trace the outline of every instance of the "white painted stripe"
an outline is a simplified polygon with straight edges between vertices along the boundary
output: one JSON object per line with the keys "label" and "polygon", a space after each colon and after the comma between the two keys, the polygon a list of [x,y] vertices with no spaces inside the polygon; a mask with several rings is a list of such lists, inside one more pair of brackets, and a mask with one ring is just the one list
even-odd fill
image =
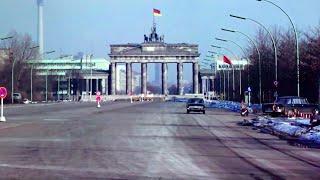
{"label": "white painted stripe", "polygon": [[48,118],[46,119],[42,119],[45,121],[66,121],[71,119],[69,119],[55,118]]}
{"label": "white painted stripe", "polygon": [[48,142],[46,141],[51,142],[60,142],[67,141],[67,139],[55,138],[0,138],[0,142],[26,142],[33,141]]}
{"label": "white painted stripe", "polygon": [[17,105],[4,105],[5,110],[7,108],[17,108],[26,107],[30,107],[45,106],[49,106],[54,105],[61,104],[63,103],[47,103],[49,104],[43,103],[45,104],[40,103],[38,104],[31,104]]}
{"label": "white painted stripe", "polygon": [[6,117],[6,119],[10,121],[11,120],[25,120],[28,118],[26,117]]}
{"label": "white painted stripe", "polygon": [[11,124],[4,126],[0,127],[0,131],[2,129],[13,128],[24,125],[28,124],[32,124],[29,122],[25,123],[23,123],[15,124],[9,123]]}
{"label": "white painted stripe", "polygon": [[50,170],[65,171],[69,171],[84,172],[88,172],[105,173],[107,172],[107,169],[101,168],[84,168],[66,167],[62,166],[44,165],[26,165],[10,164],[2,163],[1,162],[0,167],[9,168],[18,168],[23,169],[40,170]]}

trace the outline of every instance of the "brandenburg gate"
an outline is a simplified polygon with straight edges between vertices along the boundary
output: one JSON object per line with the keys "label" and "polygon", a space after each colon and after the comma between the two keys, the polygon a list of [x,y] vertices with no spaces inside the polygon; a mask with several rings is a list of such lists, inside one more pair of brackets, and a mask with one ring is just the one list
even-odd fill
{"label": "brandenburg gate", "polygon": [[144,42],[139,44],[118,44],[110,45],[110,63],[111,85],[110,90],[112,95],[116,95],[116,73],[117,63],[126,64],[126,94],[130,95],[133,89],[132,84],[132,63],[141,63],[141,94],[147,94],[147,63],[162,63],[162,94],[166,95],[168,92],[167,82],[169,74],[168,73],[168,63],[173,63],[177,64],[177,94],[182,96],[183,92],[183,63],[192,63],[193,83],[193,92],[198,95],[199,91],[199,68],[198,61],[200,55],[198,51],[198,45],[194,44],[179,43],[173,44],[168,44],[164,42],[164,37],[157,34],[155,26],[151,29],[151,33],[148,38],[148,36],[144,35]]}

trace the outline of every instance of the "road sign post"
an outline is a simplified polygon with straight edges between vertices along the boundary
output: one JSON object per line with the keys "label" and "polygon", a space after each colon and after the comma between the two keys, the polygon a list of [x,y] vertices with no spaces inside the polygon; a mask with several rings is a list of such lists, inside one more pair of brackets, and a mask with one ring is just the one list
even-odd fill
{"label": "road sign post", "polygon": [[279,82],[278,81],[274,81],[273,83],[275,87],[275,90],[274,95],[275,101],[278,97],[278,91],[277,93]]}
{"label": "road sign post", "polygon": [[250,108],[251,104],[251,87],[248,87],[247,92],[248,90],[248,101],[249,103],[248,104]]}
{"label": "road sign post", "polygon": [[7,89],[4,87],[0,87],[0,91],[1,105],[1,113],[0,122],[5,122],[6,120],[3,114],[3,100],[7,95]]}

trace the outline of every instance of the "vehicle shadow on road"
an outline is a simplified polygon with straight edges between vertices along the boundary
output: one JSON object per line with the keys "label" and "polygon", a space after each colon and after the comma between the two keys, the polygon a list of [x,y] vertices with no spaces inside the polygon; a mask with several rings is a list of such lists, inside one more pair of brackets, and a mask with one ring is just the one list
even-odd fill
{"label": "vehicle shadow on road", "polygon": [[[186,115],[189,113],[185,112],[163,112],[166,114],[186,114]],[[201,112],[191,112],[188,114],[204,114]]]}

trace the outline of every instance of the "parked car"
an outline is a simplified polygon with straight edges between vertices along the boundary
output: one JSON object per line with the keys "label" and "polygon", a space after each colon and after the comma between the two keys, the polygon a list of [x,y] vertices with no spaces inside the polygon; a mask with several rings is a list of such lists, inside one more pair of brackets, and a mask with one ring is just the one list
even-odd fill
{"label": "parked car", "polygon": [[22,97],[21,93],[13,93],[13,99],[15,103],[21,103],[22,101]]}
{"label": "parked car", "polygon": [[188,100],[186,106],[187,112],[188,114],[193,111],[194,112],[203,112],[201,113],[205,114],[205,109],[204,100],[201,98],[192,98]]}
{"label": "parked car", "polygon": [[311,116],[313,111],[317,109],[318,109],[318,105],[314,104],[310,104],[306,98],[299,97],[295,96],[283,96],[285,97],[280,97],[273,103],[267,103],[262,105],[262,112],[266,114],[269,114],[273,116],[300,116],[307,117]]}

